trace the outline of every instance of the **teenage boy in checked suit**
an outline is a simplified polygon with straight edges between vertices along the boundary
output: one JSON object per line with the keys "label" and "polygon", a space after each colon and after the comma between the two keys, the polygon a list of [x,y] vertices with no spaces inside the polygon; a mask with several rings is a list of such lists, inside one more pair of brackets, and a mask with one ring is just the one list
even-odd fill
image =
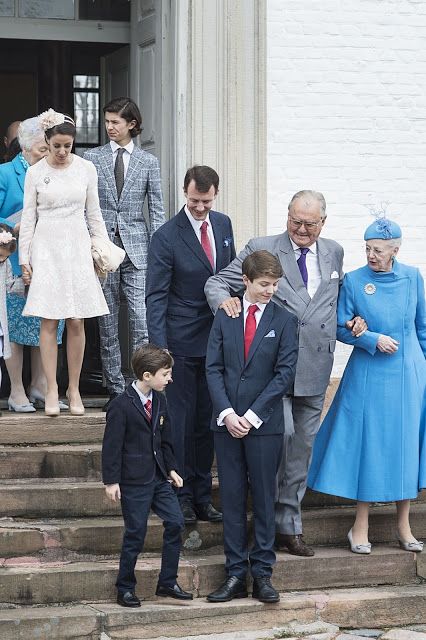
{"label": "teenage boy in checked suit", "polygon": [[175,471],[176,467],[171,440],[171,430],[163,391],[171,380],[173,360],[169,352],[147,343],[133,354],[132,366],[137,379],[119,396],[112,401],[108,407],[102,454],[102,472],[107,496],[114,501],[120,500],[125,527],[121,553],[119,571],[116,583],[118,592],[117,603],[126,607],[140,607],[140,600],[135,594],[136,579],[135,568],[137,558],[143,547],[150,508],[163,520],[164,531],[161,569],[155,595],[183,600],[192,600],[192,594],[182,590],[176,581],[181,543],[181,531],[184,527],[184,521],[176,495],[171,486],[182,487],[183,480]]}
{"label": "teenage boy in checked suit", "polygon": [[[279,602],[279,595],[271,583],[272,567],[275,562],[274,542],[275,536],[274,511],[275,479],[280,461],[284,427],[282,398],[294,381],[298,347],[297,332],[297,318],[286,310],[278,307],[270,301],[284,272],[278,259],[267,251],[255,251],[245,258],[242,265],[243,281],[246,288],[242,304],[244,311],[237,319],[230,318],[223,310],[219,310],[214,320],[207,347],[206,368],[207,380],[217,420],[213,426],[223,517],[227,580],[206,598],[211,602],[221,602],[247,596],[246,576],[249,566],[253,579],[253,597],[268,603]],[[248,551],[246,506],[249,481],[252,496],[254,527],[254,546]]]}

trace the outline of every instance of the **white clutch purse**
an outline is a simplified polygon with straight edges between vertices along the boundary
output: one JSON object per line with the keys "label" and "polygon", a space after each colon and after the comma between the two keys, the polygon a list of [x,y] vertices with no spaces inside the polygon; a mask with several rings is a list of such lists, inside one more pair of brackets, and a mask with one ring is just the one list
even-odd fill
{"label": "white clutch purse", "polygon": [[125,251],[106,238],[98,236],[91,236],[91,248],[92,256],[98,276],[105,279],[108,273],[116,271],[125,258]]}

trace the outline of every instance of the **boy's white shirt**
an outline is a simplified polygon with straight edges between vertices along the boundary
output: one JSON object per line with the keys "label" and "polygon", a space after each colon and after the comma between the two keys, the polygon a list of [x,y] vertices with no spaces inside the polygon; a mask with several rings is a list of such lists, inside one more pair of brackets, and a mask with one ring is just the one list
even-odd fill
{"label": "boy's white shirt", "polygon": [[132,384],[133,388],[135,389],[138,394],[143,405],[144,407],[146,403],[149,399],[152,403],[152,389],[150,392],[146,397],[140,390],[137,385],[137,380],[134,380]]}
{"label": "boy's white shirt", "polygon": [[[245,412],[244,416],[253,427],[257,429],[264,423],[250,408]],[[224,426],[224,420],[226,416],[236,412],[230,407],[223,410],[219,415],[217,419],[217,426]],[[256,322],[256,329],[258,326],[261,318],[266,307],[266,303],[257,303],[258,309],[254,315]],[[249,302],[244,295],[243,300],[244,326],[244,333],[249,308],[253,303]]]}

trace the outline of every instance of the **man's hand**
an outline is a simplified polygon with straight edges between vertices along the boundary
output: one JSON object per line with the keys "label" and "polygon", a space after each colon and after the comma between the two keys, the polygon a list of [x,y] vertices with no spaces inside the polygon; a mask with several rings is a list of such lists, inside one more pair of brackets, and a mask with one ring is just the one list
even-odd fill
{"label": "man's hand", "polygon": [[171,482],[172,485],[178,488],[182,487],[184,483],[182,478],[175,470],[171,470],[169,473],[169,478]]}
{"label": "man's hand", "polygon": [[240,423],[248,429],[248,431],[252,429],[250,428],[253,428],[253,425],[243,416],[241,417],[240,418]]}
{"label": "man's hand", "polygon": [[30,265],[21,265],[23,281],[25,285],[29,285],[31,282],[32,273],[32,269]]}
{"label": "man's hand", "polygon": [[110,485],[106,485],[105,490],[107,497],[113,501],[114,502],[120,501],[121,497],[121,493],[120,488],[118,483]]}
{"label": "man's hand", "polygon": [[364,319],[359,316],[355,316],[353,319],[346,322],[345,325],[348,330],[351,330],[352,335],[357,338],[358,338],[366,332],[368,328],[367,324]]}
{"label": "man's hand", "polygon": [[384,353],[391,354],[395,353],[398,349],[399,342],[395,340],[389,336],[385,335],[380,335],[377,343],[377,347],[380,351]]}
{"label": "man's hand", "polygon": [[[246,436],[250,430],[251,426],[246,419],[241,417],[234,413],[225,416],[224,422],[228,431],[232,437],[237,438],[242,438]],[[250,426],[248,428],[244,423],[244,422]]]}
{"label": "man's hand", "polygon": [[223,309],[229,317],[236,318],[238,317],[241,311],[241,300],[237,297],[232,297],[225,300],[219,305],[219,309]]}

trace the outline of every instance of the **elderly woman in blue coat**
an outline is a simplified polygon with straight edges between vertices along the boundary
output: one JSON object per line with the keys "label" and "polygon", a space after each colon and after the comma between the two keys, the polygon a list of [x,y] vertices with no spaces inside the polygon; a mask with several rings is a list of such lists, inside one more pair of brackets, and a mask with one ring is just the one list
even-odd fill
{"label": "elderly woman in blue coat", "polygon": [[[399,547],[408,551],[421,552],[424,545],[412,535],[409,519],[410,500],[416,498],[419,490],[426,487],[426,315],[424,281],[418,269],[399,263],[396,259],[402,236],[400,226],[383,216],[365,230],[367,265],[346,275],[340,292],[338,304],[338,340],[354,346],[334,400],[316,438],[308,481],[310,488],[321,492],[357,500],[356,519],[348,535],[351,551],[367,555],[371,550],[368,534],[369,502],[396,502]],[[366,320],[368,328],[360,338],[354,338],[346,326],[346,321],[358,314]]]}
{"label": "elderly woman in blue coat", "polygon": [[[27,413],[36,411],[33,403],[40,402],[43,406],[46,381],[42,367],[39,348],[40,318],[22,317],[22,311],[25,304],[24,291],[18,257],[18,250],[10,257],[14,279],[14,284],[11,292],[7,294],[7,309],[11,348],[11,356],[6,362],[11,385],[11,390],[8,402],[10,410]],[[19,234],[20,216],[23,204],[24,182],[27,169],[48,154],[48,148],[38,118],[30,118],[19,124],[18,137],[22,151],[12,161],[0,165],[0,222],[12,227],[16,236]],[[28,397],[24,387],[22,377],[24,344],[31,346],[31,383]],[[63,330],[63,322],[58,332],[58,342],[60,342]],[[61,408],[68,408],[64,404]]]}

